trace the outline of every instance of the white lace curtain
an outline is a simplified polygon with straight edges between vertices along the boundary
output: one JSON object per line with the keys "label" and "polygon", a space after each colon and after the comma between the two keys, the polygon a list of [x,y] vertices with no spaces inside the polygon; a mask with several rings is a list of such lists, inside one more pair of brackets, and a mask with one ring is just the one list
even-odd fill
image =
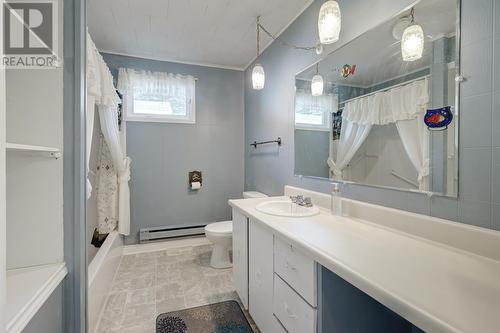
{"label": "white lace curtain", "polygon": [[155,72],[125,68],[120,68],[119,72],[117,88],[121,93],[125,94],[129,93],[153,95],[157,95],[178,96],[182,97],[189,96],[189,91],[195,89],[195,79],[193,76],[168,73],[164,72]]}
{"label": "white lace curtain", "polygon": [[88,200],[90,198],[92,191],[92,187],[89,178],[89,168],[94,122],[94,117],[96,104],[100,103],[101,95],[101,81],[96,48],[87,31],[87,49],[86,51],[87,61],[86,80],[87,84],[86,107],[86,177],[87,175],[86,184],[86,195]]}
{"label": "white lace curtain", "polygon": [[[97,106],[101,128],[102,135],[106,144],[106,149],[100,149],[101,158],[109,156],[113,164],[114,173],[109,173],[110,167],[105,170],[100,169],[98,175],[99,179],[98,198],[98,218],[99,222],[98,229],[101,234],[108,233],[117,228],[120,234],[128,235],[130,231],[130,196],[128,183],[130,179],[130,159],[126,155],[123,132],[120,131],[118,124],[118,105],[120,101],[113,84],[113,79],[108,67],[95,47],[87,32],[87,51],[87,89],[89,93],[87,97],[87,169],[90,152],[90,141],[92,137],[93,117],[95,106]],[[86,195],[90,196],[91,187]],[[86,181],[89,187],[90,182]],[[111,199],[117,197],[117,200]]]}
{"label": "white lace curtain", "polygon": [[329,157],[328,163],[334,175],[338,178],[342,178],[342,170],[345,169],[367,137],[373,125],[382,125],[395,123],[406,152],[418,173],[419,189],[427,189],[429,170],[429,134],[423,122],[423,118],[429,102],[428,79],[426,78],[382,92],[377,93],[346,102],[342,116],[342,126],[336,159]]}

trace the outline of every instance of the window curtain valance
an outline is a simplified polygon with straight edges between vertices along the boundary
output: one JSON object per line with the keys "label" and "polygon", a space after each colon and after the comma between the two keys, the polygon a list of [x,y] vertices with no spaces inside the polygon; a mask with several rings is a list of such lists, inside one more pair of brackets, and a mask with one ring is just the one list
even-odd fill
{"label": "window curtain valance", "polygon": [[193,76],[187,75],[174,74],[165,72],[155,72],[125,68],[120,68],[117,87],[120,92],[125,93],[130,93],[150,95],[184,96],[190,96],[188,90],[194,91],[195,87],[195,79]]}
{"label": "window curtain valance", "polygon": [[90,36],[87,31],[86,39],[87,45],[86,55],[87,67],[86,71],[87,89],[87,96],[92,96],[96,102],[100,102],[101,92],[101,80],[100,73],[98,52]]}
{"label": "window curtain valance", "polygon": [[428,79],[426,78],[399,87],[393,88],[387,91],[375,93],[371,95],[352,100],[346,103],[342,114],[342,118],[361,125],[383,125],[391,123],[396,123],[397,121],[414,119],[419,115],[425,112],[429,101]]}

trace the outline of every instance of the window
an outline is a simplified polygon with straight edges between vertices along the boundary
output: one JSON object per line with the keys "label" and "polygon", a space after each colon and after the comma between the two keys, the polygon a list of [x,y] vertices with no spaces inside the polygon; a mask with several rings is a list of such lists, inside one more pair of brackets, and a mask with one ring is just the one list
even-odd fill
{"label": "window", "polygon": [[177,95],[171,95],[163,93],[148,93],[134,92],[132,100],[132,104],[130,108],[128,108],[127,120],[134,121],[172,122],[177,123],[195,123],[194,96],[187,96],[186,92],[184,91]]}
{"label": "window", "polygon": [[336,112],[337,108],[337,99],[335,95],[330,95],[312,96],[310,92],[297,90],[295,104],[295,127],[300,129],[321,130],[330,130],[330,125],[331,113]]}
{"label": "window", "polygon": [[119,85],[126,86],[126,98],[127,102],[126,111],[126,121],[185,123],[195,124],[195,79],[191,76],[178,75],[161,72],[153,72],[137,71],[130,69],[121,69],[119,75]]}

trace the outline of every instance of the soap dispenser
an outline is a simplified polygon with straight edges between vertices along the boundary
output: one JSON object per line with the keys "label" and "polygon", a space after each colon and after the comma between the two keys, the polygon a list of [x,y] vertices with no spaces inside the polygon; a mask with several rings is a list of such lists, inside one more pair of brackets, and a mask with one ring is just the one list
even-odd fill
{"label": "soap dispenser", "polygon": [[334,215],[338,216],[342,216],[342,199],[341,195],[340,184],[338,183],[333,183],[333,187],[331,195],[331,214]]}

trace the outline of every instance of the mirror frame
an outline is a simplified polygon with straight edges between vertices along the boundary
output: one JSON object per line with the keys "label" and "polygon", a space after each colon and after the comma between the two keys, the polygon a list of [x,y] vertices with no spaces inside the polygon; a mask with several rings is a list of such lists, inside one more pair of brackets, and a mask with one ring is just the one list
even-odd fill
{"label": "mirror frame", "polygon": [[[460,165],[459,161],[460,149],[460,108],[461,110],[460,99],[461,83],[463,80],[461,69],[461,22],[462,0],[456,0],[456,27],[455,31],[456,37],[455,62],[456,66],[455,81],[455,110],[454,114],[456,123],[455,130],[455,144],[457,148],[455,152],[456,160],[455,172],[457,180],[457,187],[455,195],[448,195],[445,193],[429,191],[424,191],[416,189],[409,189],[373,184],[362,183],[346,180],[335,180],[335,179],[304,175],[296,173],[295,146],[295,117],[296,93],[294,93],[293,102],[294,109],[293,112],[294,152],[294,177],[310,179],[332,183],[336,183],[376,188],[405,192],[409,192],[423,194],[429,197],[436,196],[452,198],[459,198],[460,190]],[[339,47],[322,57],[298,72],[294,76],[294,85],[296,88],[296,77],[306,70],[318,64],[336,51],[346,47],[351,43],[361,37],[369,31],[389,21],[397,18],[414,6],[423,0],[418,0],[402,10],[395,15],[369,29],[364,31],[352,39],[343,44]]]}

